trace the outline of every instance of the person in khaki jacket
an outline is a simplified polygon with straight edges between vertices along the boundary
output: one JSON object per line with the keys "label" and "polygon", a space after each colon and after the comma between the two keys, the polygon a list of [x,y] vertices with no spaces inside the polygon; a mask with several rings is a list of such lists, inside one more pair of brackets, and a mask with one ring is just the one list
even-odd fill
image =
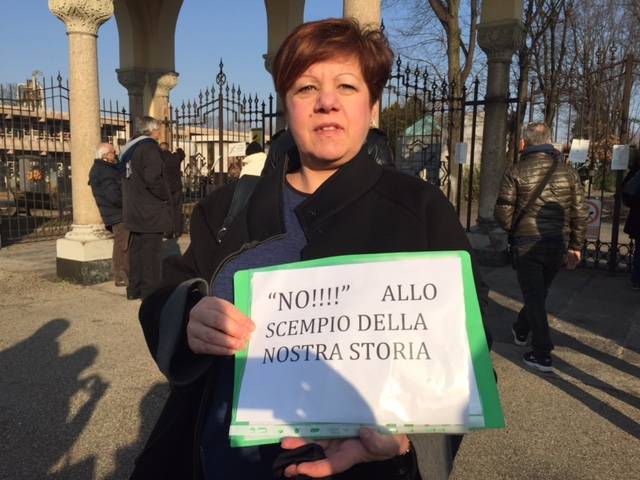
{"label": "person in khaki jacket", "polygon": [[508,234],[518,280],[524,299],[524,304],[512,329],[515,345],[524,346],[531,340],[532,350],[522,357],[526,365],[543,372],[553,372],[551,354],[553,344],[550,335],[546,309],[546,298],[553,279],[560,268],[566,252],[568,269],[575,269],[581,258],[581,250],[585,237],[588,209],[584,201],[584,192],[577,172],[569,165],[562,162],[561,156],[551,144],[550,128],[542,123],[530,123],[524,130],[521,145],[521,159],[507,170],[502,180],[495,209],[495,218]]}

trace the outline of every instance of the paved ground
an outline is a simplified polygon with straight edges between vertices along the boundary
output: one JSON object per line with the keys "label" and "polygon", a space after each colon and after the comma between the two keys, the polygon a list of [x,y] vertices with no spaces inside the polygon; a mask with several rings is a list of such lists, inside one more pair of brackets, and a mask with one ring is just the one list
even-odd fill
{"label": "paved ground", "polygon": [[[139,303],[125,300],[123,290],[106,283],[90,287],[81,287],[55,279],[55,246],[53,241],[9,246],[0,251],[0,479],[127,479],[132,462],[149,432],[166,396],[166,385],[149,357],[136,317]],[[512,345],[509,328],[521,301],[514,274],[508,267],[485,270],[486,279],[492,288],[490,318],[495,340],[493,357],[508,428],[466,435],[451,478],[456,479],[640,479],[640,293],[629,290],[624,275],[611,276],[601,271],[560,272],[549,300],[558,374],[542,376],[529,372],[519,363],[523,350]],[[419,438],[420,455],[427,455]]]}

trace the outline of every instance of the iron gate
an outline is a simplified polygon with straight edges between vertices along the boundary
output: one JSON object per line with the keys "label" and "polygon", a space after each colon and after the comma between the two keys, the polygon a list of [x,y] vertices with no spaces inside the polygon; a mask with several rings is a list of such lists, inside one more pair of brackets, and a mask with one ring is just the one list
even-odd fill
{"label": "iron gate", "polygon": [[[3,244],[63,236],[70,227],[72,219],[69,103],[69,83],[59,75],[55,79],[35,75],[23,84],[11,85],[0,85],[0,237]],[[116,103],[102,101],[100,115],[102,141],[112,143],[116,146],[125,143],[130,115]]]}
{"label": "iron gate", "polygon": [[[440,187],[454,206],[463,226],[469,231],[476,223],[479,192],[479,167],[482,145],[485,103],[480,91],[481,82],[477,79],[457,90],[455,85],[432,77],[427,70],[403,64],[401,59],[397,57],[391,77],[384,90],[381,105],[380,126],[387,134],[394,153],[396,167],[403,172],[420,177]],[[466,156],[458,152],[459,163],[456,158],[456,149],[461,144],[466,144]],[[508,100],[512,109],[518,99],[512,98]]]}
{"label": "iron gate", "polygon": [[187,204],[195,202],[204,196],[207,192],[226,182],[230,166],[234,165],[239,168],[246,144],[256,141],[264,147],[275,132],[274,96],[270,95],[267,100],[260,100],[257,95],[247,95],[236,84],[229,85],[221,59],[215,83],[201,91],[195,99],[182,102],[180,106],[171,109],[172,118],[164,119],[168,127],[168,139],[172,150],[180,148],[184,151],[186,156],[183,172],[184,196]]}

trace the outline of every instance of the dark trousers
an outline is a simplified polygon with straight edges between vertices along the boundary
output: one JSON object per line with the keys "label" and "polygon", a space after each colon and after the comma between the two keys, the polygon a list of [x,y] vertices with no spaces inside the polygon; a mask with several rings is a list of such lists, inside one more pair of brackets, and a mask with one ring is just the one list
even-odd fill
{"label": "dark trousers", "polygon": [[124,227],[124,223],[116,223],[118,224],[111,225],[110,228],[114,236],[114,240],[112,256],[112,268],[114,281],[127,283],[129,276],[129,231]]}
{"label": "dark trousers", "polygon": [[152,292],[160,280],[161,274],[162,233],[150,233],[130,232],[130,238],[131,238],[129,251],[130,265],[130,269],[129,284],[127,290],[128,294],[138,295],[144,298]]}
{"label": "dark trousers", "polygon": [[564,244],[557,242],[539,242],[515,247],[517,256],[516,265],[517,278],[523,295],[524,305],[519,314],[513,329],[519,334],[532,334],[532,347],[535,354],[548,356],[553,348],[553,344],[551,340],[546,309],[546,299],[550,286],[562,263],[564,252]]}
{"label": "dark trousers", "polygon": [[640,237],[638,238],[634,238],[634,250],[632,263],[631,274],[631,282],[636,285],[640,285]]}

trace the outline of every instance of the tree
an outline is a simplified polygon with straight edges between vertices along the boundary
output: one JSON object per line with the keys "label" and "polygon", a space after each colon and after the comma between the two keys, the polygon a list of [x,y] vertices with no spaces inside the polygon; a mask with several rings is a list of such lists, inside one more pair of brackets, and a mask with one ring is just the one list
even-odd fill
{"label": "tree", "polygon": [[[478,0],[469,0],[465,3],[458,0],[429,0],[428,5],[426,1],[408,0],[386,1],[388,6],[402,4],[406,7],[408,15],[399,29],[400,35],[404,40],[410,40],[400,50],[410,51],[415,58],[430,64],[437,72],[446,69],[446,78],[448,86],[450,129],[448,139],[449,152],[453,152],[453,145],[460,140],[463,109],[461,105],[464,86],[472,70],[477,41],[478,11]],[[449,199],[456,198],[457,180],[457,171],[454,155],[449,155],[450,192]],[[446,46],[446,59],[441,63],[437,51],[439,46]]]}

